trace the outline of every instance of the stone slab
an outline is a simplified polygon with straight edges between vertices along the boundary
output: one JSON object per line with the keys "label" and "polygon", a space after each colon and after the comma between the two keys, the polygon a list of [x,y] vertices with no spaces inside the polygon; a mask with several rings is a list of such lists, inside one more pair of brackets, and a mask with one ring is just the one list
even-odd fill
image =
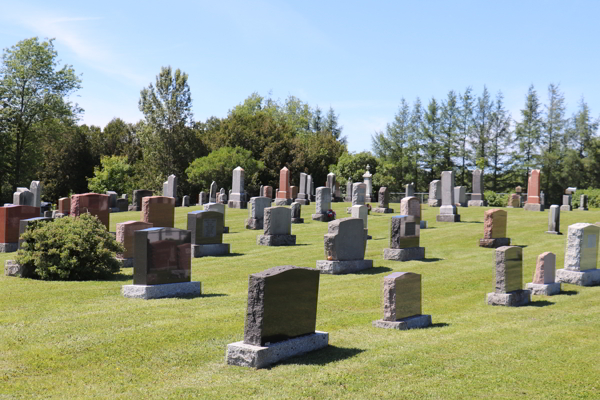
{"label": "stone slab", "polygon": [[511,240],[510,238],[497,238],[493,239],[480,239],[479,242],[479,247],[492,248],[496,248],[504,246],[510,246]]}
{"label": "stone slab", "polygon": [[546,231],[545,233],[557,235],[561,235],[563,234],[562,232],[552,231]]}
{"label": "stone slab", "polygon": [[263,229],[264,223],[264,218],[250,218],[246,219],[245,224],[246,229],[253,230],[258,230]]}
{"label": "stone slab", "polygon": [[556,282],[563,283],[567,283],[576,285],[581,286],[593,286],[600,285],[600,269],[593,269],[581,271],[575,271],[563,269],[556,270]]}
{"label": "stone slab", "polygon": [[560,207],[560,211],[562,212],[567,211],[572,211],[572,206],[570,205],[561,205]]}
{"label": "stone slab", "polygon": [[230,244],[221,243],[219,244],[208,244],[198,245],[192,244],[191,247],[192,257],[197,258],[207,256],[217,256],[230,254]]}
{"label": "stone slab", "polygon": [[311,334],[282,341],[266,346],[258,346],[247,344],[242,341],[228,344],[226,354],[226,363],[229,365],[257,368],[263,368],[289,358],[327,347],[329,336],[327,332],[316,331]]}
{"label": "stone slab", "polygon": [[485,205],[485,201],[483,200],[469,200],[467,204],[469,208],[470,207],[484,207]]}
{"label": "stone slab", "polygon": [[296,200],[295,198],[295,202],[296,202],[302,205],[310,205],[310,200],[306,199],[297,198]]}
{"label": "stone slab", "polygon": [[151,299],[175,297],[183,297],[199,295],[201,294],[201,282],[193,281],[189,282],[184,282],[167,284],[151,285],[123,285],[121,291],[122,295],[128,298]]}
{"label": "stone slab", "polygon": [[537,204],[533,203],[533,204],[528,203],[523,206],[524,210],[529,211],[544,211],[544,206],[541,204]]}
{"label": "stone slab", "polygon": [[0,253],[5,253],[16,252],[18,249],[18,242],[16,243],[0,243]]}
{"label": "stone slab", "polygon": [[265,246],[292,246],[296,244],[296,235],[289,235],[282,234],[278,235],[257,235],[257,244]]}
{"label": "stone slab", "polygon": [[19,277],[23,275],[23,270],[20,264],[16,263],[16,261],[14,260],[7,260],[5,261],[4,272],[5,276],[17,276]]}
{"label": "stone slab", "polygon": [[329,216],[328,218],[327,214],[312,214],[311,216],[312,220],[323,222],[329,222]]}
{"label": "stone slab", "polygon": [[551,296],[560,293],[561,289],[561,282],[554,282],[556,283],[543,284],[527,283],[525,288],[531,291],[533,295],[540,295]]}
{"label": "stone slab", "polygon": [[117,257],[117,260],[122,263],[122,268],[133,268],[134,264],[134,259],[133,257],[129,258],[121,258]]}
{"label": "stone slab", "polygon": [[304,223],[304,219],[302,218],[291,218],[291,222],[294,223]]}
{"label": "stone slab", "polygon": [[487,294],[487,304],[490,305],[509,306],[514,307],[526,305],[530,303],[531,299],[531,290],[517,290],[512,292],[502,293],[495,293],[495,292]]}
{"label": "stone slab", "polygon": [[372,325],[379,328],[392,329],[403,330],[425,328],[432,325],[431,315],[417,315],[393,321],[377,320],[372,322]]}
{"label": "stone slab", "polygon": [[243,209],[247,209],[247,202],[243,201],[239,201],[229,200],[228,205],[229,208]]}
{"label": "stone slab", "polygon": [[374,208],[372,211],[376,213],[394,213],[394,210],[390,208]]}
{"label": "stone slab", "polygon": [[420,260],[425,258],[425,247],[411,247],[409,248],[403,248],[399,249],[387,248],[384,249],[383,254],[384,259],[389,260],[401,261]]}
{"label": "stone slab", "polygon": [[278,198],[276,199],[275,200],[275,205],[278,206],[284,206],[291,205],[292,201],[292,199],[284,199]]}
{"label": "stone slab", "polygon": [[316,268],[320,270],[322,274],[334,274],[332,275],[352,273],[356,272],[373,267],[373,260],[350,260],[342,261],[330,260],[318,260],[316,263]]}
{"label": "stone slab", "polygon": [[436,221],[439,222],[460,222],[460,215],[458,214],[439,214],[437,215],[436,216]]}

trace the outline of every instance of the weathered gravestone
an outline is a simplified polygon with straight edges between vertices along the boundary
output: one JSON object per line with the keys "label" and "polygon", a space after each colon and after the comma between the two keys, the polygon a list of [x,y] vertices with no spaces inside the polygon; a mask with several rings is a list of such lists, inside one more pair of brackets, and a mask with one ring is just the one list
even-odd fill
{"label": "weathered gravestone", "polygon": [[442,204],[439,213],[436,217],[437,222],[460,222],[460,216],[457,211],[457,208],[455,204],[454,193],[454,171],[443,171],[441,175],[442,189]]}
{"label": "weathered gravestone", "polygon": [[520,208],[521,206],[521,196],[518,194],[515,193],[511,194],[508,201],[507,208]]}
{"label": "weathered gravestone", "polygon": [[139,189],[133,191],[133,201],[132,206],[130,211],[141,211],[142,207],[142,200],[144,197],[148,197],[153,196],[153,191],[149,190],[145,190]]}
{"label": "weathered gravestone", "polygon": [[305,173],[300,173],[300,175],[299,192],[295,201],[300,204],[305,205],[311,204],[310,203],[310,199],[309,193],[308,195],[309,189],[307,185],[308,181],[308,179],[307,181],[308,175]]}
{"label": "weathered gravestone", "polygon": [[232,188],[229,194],[228,208],[247,209],[247,202],[245,194],[244,185],[245,173],[244,169],[239,166],[233,170]]}
{"label": "weathered gravestone", "polygon": [[524,207],[525,210],[530,211],[544,211],[544,206],[542,202],[541,203],[540,192],[541,174],[540,170],[532,170],[529,177],[528,181],[528,185],[527,202]]}
{"label": "weathered gravestone", "polygon": [[263,229],[264,215],[264,210],[271,206],[271,199],[267,197],[261,197],[252,197],[250,200],[248,210],[249,211],[248,218],[245,222],[246,229],[256,230]]}
{"label": "weathered gravestone", "polygon": [[557,294],[561,292],[561,286],[560,282],[555,282],[555,273],[556,255],[550,252],[546,252],[539,255],[537,259],[536,268],[533,277],[533,282],[527,284],[527,289],[531,290],[533,295],[544,295],[549,296]]}
{"label": "weathered gravestone", "polygon": [[34,200],[34,195],[28,188],[18,187],[16,192],[13,193],[13,205],[33,206]]}
{"label": "weathered gravestone", "polygon": [[507,235],[507,212],[500,209],[491,209],[484,212],[484,238],[479,240],[479,246],[489,248],[497,248],[510,245],[511,239],[506,237]]}
{"label": "weathered gravestone", "polygon": [[367,239],[372,239],[372,238],[368,233],[368,210],[367,206],[361,205],[351,206],[352,209],[351,214],[352,218],[358,218],[363,220],[363,224],[365,232]]}
{"label": "weathered gravestone", "polygon": [[35,207],[41,207],[41,195],[43,188],[43,183],[40,181],[32,181],[30,185],[30,191],[32,192],[33,196],[33,201],[32,205]]}
{"label": "weathered gravestone", "polygon": [[405,197],[414,197],[415,191],[414,187],[414,183],[410,183],[405,185]]}
{"label": "weathered gravestone", "polygon": [[546,233],[559,235],[563,234],[560,231],[560,213],[562,208],[557,205],[551,205],[549,209],[548,227],[548,231]]}
{"label": "weathered gravestone", "polygon": [[441,200],[441,181],[439,180],[434,180],[430,182],[429,190],[428,203],[429,208],[430,207],[438,207],[442,205]]}
{"label": "weathered gravestone", "polygon": [[226,357],[227,364],[257,368],[263,368],[282,360],[328,346],[328,333],[315,331],[319,281],[319,272],[313,269],[290,266],[279,266],[249,276],[247,309],[243,341],[232,343],[227,346]]}
{"label": "weathered gravestone", "polygon": [[182,207],[189,207],[190,205],[190,200],[189,195],[184,195],[182,199]]}
{"label": "weathered gravestone", "polygon": [[348,202],[352,202],[352,194],[353,182],[351,178],[348,178],[346,186],[346,196],[344,200],[344,201]]}
{"label": "weathered gravestone", "polygon": [[296,236],[291,234],[291,210],[286,207],[269,207],[264,210],[264,234],[257,236],[257,244],[267,246],[291,246],[296,244]]}
{"label": "weathered gravestone", "polygon": [[378,207],[373,209],[374,212],[379,213],[393,213],[394,211],[393,209],[389,208],[389,192],[387,188],[388,187],[382,187],[379,189],[378,196],[378,200],[379,202]]}
{"label": "weathered gravestone", "polygon": [[[123,285],[121,292],[124,297],[147,299],[201,295],[201,282],[191,282],[191,231],[174,228],[157,227],[134,231],[134,269],[132,285]],[[175,198],[169,197],[174,203]]]}
{"label": "weathered gravestone", "polygon": [[265,197],[270,198],[268,199],[273,199],[273,188],[270,186],[264,186],[263,188],[263,192],[262,196]]}
{"label": "weathered gravestone", "polygon": [[153,227],[174,227],[175,205],[175,198],[162,196],[150,196],[142,198],[142,208],[141,215],[142,221],[153,224]]}
{"label": "weathered gravestone", "polygon": [[570,194],[565,194],[562,196],[563,202],[560,208],[560,211],[572,211],[572,195]]}
{"label": "weathered gravestone", "polygon": [[290,185],[290,173],[287,167],[283,167],[280,171],[279,189],[276,196],[275,205],[279,206],[291,204],[292,200]]}
{"label": "weathered gravestone", "polygon": [[201,205],[209,203],[208,198],[209,197],[207,193],[203,191],[202,190],[199,194],[198,201],[198,205]]}
{"label": "weathered gravestone", "polygon": [[478,169],[473,171],[472,182],[472,190],[471,199],[469,200],[467,205],[470,207],[481,207],[485,206],[485,201],[483,191],[484,186],[483,175],[483,171]]}
{"label": "weathered gravestone", "polygon": [[120,212],[124,212],[128,211],[128,206],[129,206],[127,198],[118,198],[117,201],[117,208],[119,211]]}
{"label": "weathered gravestone", "polygon": [[384,277],[383,285],[383,319],[372,322],[373,326],[381,328],[404,330],[418,328],[424,328],[430,326],[432,323],[431,315],[422,315],[422,308],[421,281],[421,275],[409,272],[396,272]]}
{"label": "weathered gravestone", "polygon": [[113,191],[106,191],[105,194],[109,196],[109,211],[112,212],[119,212],[117,204],[118,195],[117,192]]}
{"label": "weathered gravestone", "polygon": [[[352,193],[352,206],[357,205],[366,205],[366,194],[367,186],[363,183],[355,183],[353,184]],[[347,213],[350,214],[351,212],[351,207],[347,207]]]}
{"label": "weathered gravestone", "polygon": [[335,185],[335,189],[333,197],[333,201],[337,202],[341,202],[342,200],[340,188],[339,182],[336,182]]}
{"label": "weathered gravestone", "polygon": [[108,231],[109,227],[109,197],[108,195],[93,193],[87,193],[85,194],[76,194],[71,196],[71,202],[70,215],[76,217],[83,213],[88,213],[97,217],[105,226]]}
{"label": "weathered gravestone", "polygon": [[324,235],[324,244],[326,260],[318,260],[315,265],[322,273],[331,274],[340,274],[351,273],[373,267],[373,260],[364,260],[366,245],[366,235],[362,219],[354,218],[345,218],[329,222],[328,227],[328,233]]}
{"label": "weathered gravestone", "polygon": [[187,228],[191,233],[191,251],[194,258],[206,256],[216,256],[230,254],[230,244],[223,244],[224,215],[217,211],[209,211],[203,210],[201,211],[195,211],[187,213]]}
{"label": "weathered gravestone", "polygon": [[594,286],[600,284],[600,270],[597,269],[598,247],[598,241],[600,234],[600,227],[587,223],[579,223],[568,226],[567,240],[564,263],[564,269],[560,269],[556,271],[556,278],[557,282],[568,283],[583,286]]}
{"label": "weathered gravestone", "polygon": [[293,186],[290,186],[291,196],[291,200],[296,199],[298,194],[298,188],[299,187],[291,185]]}
{"label": "weathered gravestone", "polygon": [[122,261],[124,269],[133,267],[135,251],[134,252],[135,246],[134,235],[135,231],[151,228],[153,227],[151,223],[147,223],[142,221],[129,221],[116,224],[116,240],[125,247],[125,252],[121,254],[117,254],[117,259]]}
{"label": "weathered gravestone", "polygon": [[455,205],[458,207],[467,207],[466,192],[466,187],[462,186],[457,186],[455,187],[454,188],[454,197]]}
{"label": "weathered gravestone", "polygon": [[427,229],[427,221],[421,220],[421,206],[419,201],[417,197],[405,197],[401,200],[400,207],[400,214],[415,217],[415,221],[420,221],[420,229]]}
{"label": "weathered gravestone", "polygon": [[329,188],[331,193],[334,193],[336,180],[336,175],[332,172],[330,172],[327,176],[326,185],[325,187]]}
{"label": "weathered gravestone", "polygon": [[218,202],[218,203],[223,204],[227,204],[228,202],[228,198],[224,188],[221,188],[218,195],[219,195]]}
{"label": "weathered gravestone", "polygon": [[370,201],[371,203],[372,191],[372,175],[369,170],[371,166],[367,165],[366,167],[366,171],[363,175],[363,182],[366,186],[365,202],[369,203]]}
{"label": "weathered gravestone", "polygon": [[212,203],[216,203],[217,187],[217,185],[215,181],[213,181],[210,186],[209,198],[209,202]]}
{"label": "weathered gravestone", "polygon": [[[225,204],[217,203],[207,203],[203,205],[203,210],[206,211],[215,211],[220,213],[223,214],[223,221],[225,225],[226,219],[226,209]],[[224,225],[223,229],[223,233],[225,234],[229,233],[229,227]]]}
{"label": "weathered gravestone", "polygon": [[513,246],[504,246],[496,249],[495,260],[496,287],[495,292],[487,294],[487,305],[518,306],[529,304],[531,299],[531,291],[522,289],[523,270],[522,265],[523,256],[521,247]]}
{"label": "weathered gravestone", "polygon": [[587,195],[583,194],[580,197],[580,204],[577,210],[586,211],[588,210],[588,199]]}
{"label": "weathered gravestone", "polygon": [[389,248],[385,248],[383,252],[385,260],[390,260],[401,261],[420,260],[425,258],[425,247],[419,247],[420,241],[420,225],[419,218],[407,215],[394,216],[390,219]]}
{"label": "weathered gravestone", "polygon": [[315,214],[312,214],[312,219],[323,222],[329,222],[329,217],[327,213],[331,208],[331,192],[329,188],[325,187],[318,187],[317,190],[315,205]]}
{"label": "weathered gravestone", "polygon": [[68,197],[62,197],[64,198],[59,198],[58,203],[58,212],[63,214],[65,215],[69,215],[70,211],[70,198]]}
{"label": "weathered gravestone", "polygon": [[301,204],[297,202],[293,202],[290,207],[291,213],[291,223],[302,223],[305,221],[304,220],[301,216]]}

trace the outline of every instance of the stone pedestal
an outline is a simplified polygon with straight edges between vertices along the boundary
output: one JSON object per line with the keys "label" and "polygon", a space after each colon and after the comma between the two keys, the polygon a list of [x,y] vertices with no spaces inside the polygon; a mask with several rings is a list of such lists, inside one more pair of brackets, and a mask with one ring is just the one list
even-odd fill
{"label": "stone pedestal", "polygon": [[324,222],[329,222],[329,218],[327,214],[312,214],[311,216],[312,220]]}
{"label": "stone pedestal", "polygon": [[378,320],[372,322],[372,325],[379,328],[391,329],[404,330],[412,329],[425,328],[431,326],[432,322],[431,315],[417,315],[409,317],[404,318],[394,321],[387,321],[382,319]]}
{"label": "stone pedestal", "polygon": [[556,281],[560,283],[567,283],[576,285],[581,286],[595,286],[600,285],[600,269],[592,269],[581,271],[575,271],[563,269],[556,270]]}
{"label": "stone pedestal", "polygon": [[257,244],[265,246],[291,246],[296,244],[296,235],[278,234],[274,235],[261,235],[257,236]]}
{"label": "stone pedestal", "polygon": [[201,282],[191,281],[193,282],[186,282],[152,285],[145,285],[135,284],[122,286],[121,292],[123,296],[129,298],[150,299],[176,297],[180,297],[197,296],[201,294]]}
{"label": "stone pedestal", "polygon": [[378,213],[394,213],[394,210],[390,208],[380,208],[378,207],[373,209],[373,212]]}
{"label": "stone pedestal", "polygon": [[490,305],[511,306],[514,307],[526,305],[530,303],[531,299],[531,290],[516,290],[511,292],[503,293],[499,293],[493,292],[487,294],[487,304]]}
{"label": "stone pedestal", "polygon": [[494,239],[480,239],[479,242],[479,246],[481,247],[492,248],[496,248],[504,246],[509,246],[512,239],[508,238],[496,238]]}
{"label": "stone pedestal", "polygon": [[264,223],[264,218],[249,218],[245,220],[245,225],[246,229],[255,230],[263,229]]}
{"label": "stone pedestal", "polygon": [[199,245],[193,244],[191,245],[192,257],[197,258],[207,256],[218,256],[230,254],[230,244],[220,243],[218,244],[205,244]]}
{"label": "stone pedestal", "polygon": [[15,252],[18,250],[18,242],[14,243],[0,243],[0,253],[4,253]]}
{"label": "stone pedestal", "polygon": [[438,214],[436,217],[436,221],[439,222],[460,222],[460,215],[458,214]]}
{"label": "stone pedestal", "polygon": [[560,211],[572,211],[572,206],[570,205],[561,205],[560,207]]}
{"label": "stone pedestal", "polygon": [[328,346],[328,340],[329,336],[327,332],[315,331],[314,333],[263,346],[259,346],[247,344],[242,341],[228,344],[226,354],[226,364],[233,365],[256,368],[263,368],[288,358],[323,348]]}
{"label": "stone pedestal", "polygon": [[298,198],[294,201],[302,205],[310,205],[310,200],[308,199],[304,199]]}
{"label": "stone pedestal", "polygon": [[391,248],[385,248],[383,253],[385,260],[406,261],[415,260],[421,260],[425,258],[425,247],[410,247],[408,248],[395,249]]}
{"label": "stone pedestal", "polygon": [[531,291],[533,295],[540,295],[551,296],[560,293],[561,289],[561,284],[558,282],[554,282],[556,283],[543,284],[527,283],[526,288]]}
{"label": "stone pedestal", "polygon": [[468,204],[468,207],[484,207],[485,205],[485,201],[483,200],[469,200],[467,204]]}
{"label": "stone pedestal", "polygon": [[532,204],[528,203],[523,206],[524,210],[529,211],[544,211],[544,206],[541,204]]}
{"label": "stone pedestal", "polygon": [[316,263],[316,268],[319,269],[322,274],[335,274],[333,275],[352,273],[356,272],[373,267],[373,260],[348,260],[344,261],[328,260],[318,260]]}
{"label": "stone pedestal", "polygon": [[228,200],[228,207],[230,208],[243,209],[247,209],[247,202],[243,201]]}
{"label": "stone pedestal", "polygon": [[302,218],[291,218],[291,222],[294,223],[298,224],[299,223],[304,223],[304,219]]}
{"label": "stone pedestal", "polygon": [[546,231],[545,233],[557,235],[561,235],[563,234],[562,232],[552,231]]}

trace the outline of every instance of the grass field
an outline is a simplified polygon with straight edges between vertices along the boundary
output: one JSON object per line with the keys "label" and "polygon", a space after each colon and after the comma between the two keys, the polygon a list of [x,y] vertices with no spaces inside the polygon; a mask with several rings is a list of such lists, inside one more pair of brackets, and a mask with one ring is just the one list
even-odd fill
{"label": "grass field", "polygon": [[[256,236],[262,232],[243,229],[247,211],[227,209],[226,223],[231,233],[224,236],[224,241],[231,244],[232,256],[193,259],[191,279],[203,282],[203,296],[190,299],[139,300],[122,298],[119,287],[132,281],[132,269],[124,269],[112,281],[86,282],[47,282],[0,276],[0,399],[64,398],[69,399],[100,398],[114,399],[217,398],[327,399],[334,398],[381,399],[538,399],[600,399],[600,287],[580,287],[563,284],[563,293],[552,297],[534,296],[531,306],[518,308],[486,306],[485,294],[494,290],[493,249],[478,248],[478,239],[483,236],[483,212],[488,208],[460,208],[462,223],[435,223],[436,209],[422,208],[430,228],[421,231],[421,245],[426,248],[426,260],[406,262],[384,261],[381,253],[388,244],[389,213],[369,215],[369,240],[366,258],[375,260],[373,270],[342,276],[321,275],[316,329],[330,333],[329,348],[288,360],[267,369],[257,370],[226,365],[224,359],[227,343],[242,340],[247,296],[248,275],[280,264],[314,268],[316,260],[324,258],[323,239],[328,224],[310,220],[315,203],[302,209],[305,224],[291,226],[298,243],[293,247],[257,247]],[[567,226],[576,222],[600,222],[600,210],[561,212],[561,236],[546,234],[548,212],[527,212],[521,209],[508,209],[508,234],[514,245],[524,246],[524,284],[532,280],[537,255],[548,250],[556,254],[558,270],[563,265]],[[433,327],[419,330],[401,331],[373,328],[371,322],[382,317],[381,285],[384,276],[395,271],[410,271],[422,274],[423,313],[432,314]],[[111,232],[117,222],[140,219],[139,212],[111,214]],[[176,228],[186,228],[186,213],[201,207],[176,209]],[[345,217],[348,203],[334,203],[338,218]],[[14,258],[14,254],[0,254],[0,262]]]}

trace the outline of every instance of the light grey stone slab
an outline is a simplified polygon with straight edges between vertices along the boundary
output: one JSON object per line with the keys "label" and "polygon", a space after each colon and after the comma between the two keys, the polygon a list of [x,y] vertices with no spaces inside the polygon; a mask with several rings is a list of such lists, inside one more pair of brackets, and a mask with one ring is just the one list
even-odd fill
{"label": "light grey stone slab", "polygon": [[563,269],[556,270],[556,282],[567,283],[572,284],[580,286],[595,286],[600,285],[600,269],[593,269],[581,271],[575,271]]}
{"label": "light grey stone slab", "polygon": [[560,207],[560,211],[566,212],[571,211],[572,211],[572,206],[570,205],[561,205]]}
{"label": "light grey stone slab", "polygon": [[372,211],[376,213],[394,213],[394,209],[388,208],[381,208],[377,207],[379,208],[374,208]]}
{"label": "light grey stone slab", "polygon": [[511,240],[510,238],[497,238],[493,239],[480,239],[479,242],[479,247],[492,248],[498,248],[504,246],[510,246]]}
{"label": "light grey stone slab", "polygon": [[524,210],[529,211],[535,211],[539,212],[540,211],[544,211],[544,206],[541,204],[532,204],[528,203],[523,206]]}
{"label": "light grey stone slab", "polygon": [[192,253],[192,257],[197,258],[207,256],[217,256],[230,254],[230,244],[221,243],[217,244],[209,244],[197,245],[193,244],[191,245]]}
{"label": "light grey stone slab", "polygon": [[460,222],[460,215],[458,214],[439,214],[437,215],[436,216],[436,221],[439,222]]}
{"label": "light grey stone slab", "polygon": [[324,274],[335,274],[333,275],[352,273],[356,272],[373,267],[373,260],[349,260],[345,261],[325,260],[318,260],[316,263],[316,268],[320,270]]}
{"label": "light grey stone slab", "polygon": [[379,328],[392,329],[403,330],[425,328],[432,325],[432,320],[431,315],[417,315],[413,316],[394,321],[377,320],[372,322],[372,325]]}
{"label": "light grey stone slab", "polygon": [[569,226],[567,240],[564,263],[564,268],[568,270],[577,271],[582,271],[596,268],[598,256],[598,241],[600,237],[600,227],[587,223],[577,223]]}
{"label": "light grey stone slab", "polygon": [[228,206],[229,208],[242,209],[247,209],[247,202],[243,201],[239,201],[231,200],[229,201],[228,202]]}
{"label": "light grey stone slab", "polygon": [[425,258],[425,247],[411,247],[409,248],[394,249],[392,248],[385,248],[383,252],[384,256],[384,259],[389,260],[401,261],[420,260]]}
{"label": "light grey stone slab", "polygon": [[561,282],[554,282],[556,283],[543,284],[527,283],[525,288],[531,291],[533,295],[540,295],[551,296],[560,293],[561,289]]}
{"label": "light grey stone slab", "polygon": [[311,214],[312,221],[313,220],[323,222],[328,222],[329,220],[329,216],[328,218],[327,214]]}
{"label": "light grey stone slab", "polygon": [[469,200],[467,203],[468,207],[484,207],[485,205],[485,201],[483,200]]}
{"label": "light grey stone slab", "polygon": [[289,358],[327,347],[329,336],[327,332],[316,331],[312,334],[294,338],[264,346],[258,346],[247,344],[242,341],[228,344],[226,354],[226,363],[229,365],[257,368],[263,368]]}
{"label": "light grey stone slab", "polygon": [[264,225],[264,219],[262,218],[259,219],[255,218],[249,218],[245,220],[245,225],[246,229],[253,230],[258,230],[263,229]]}
{"label": "light grey stone slab", "polygon": [[284,207],[267,207],[264,211],[264,219],[263,223],[265,235],[291,235],[291,209]]}
{"label": "light grey stone slab", "polygon": [[153,285],[123,285],[121,291],[122,295],[128,298],[151,299],[175,297],[183,297],[199,295],[201,294],[201,282],[191,281],[193,282],[184,282],[167,284]]}
{"label": "light grey stone slab", "polygon": [[0,243],[0,253],[5,253],[16,252],[18,249],[18,242],[16,243]]}
{"label": "light grey stone slab", "polygon": [[454,190],[454,171],[443,171],[441,174],[441,197],[443,206],[455,205]]}
{"label": "light grey stone slab", "polygon": [[531,290],[516,290],[516,291],[505,293],[497,293],[495,292],[487,294],[487,304],[490,305],[511,306],[514,307],[526,305],[530,303],[531,299]]}
{"label": "light grey stone slab", "polygon": [[291,205],[292,201],[292,199],[286,199],[276,198],[275,201],[275,205],[278,206],[284,206]]}
{"label": "light grey stone slab", "polygon": [[278,234],[274,235],[257,235],[257,244],[265,246],[292,246],[296,244],[296,235]]}

